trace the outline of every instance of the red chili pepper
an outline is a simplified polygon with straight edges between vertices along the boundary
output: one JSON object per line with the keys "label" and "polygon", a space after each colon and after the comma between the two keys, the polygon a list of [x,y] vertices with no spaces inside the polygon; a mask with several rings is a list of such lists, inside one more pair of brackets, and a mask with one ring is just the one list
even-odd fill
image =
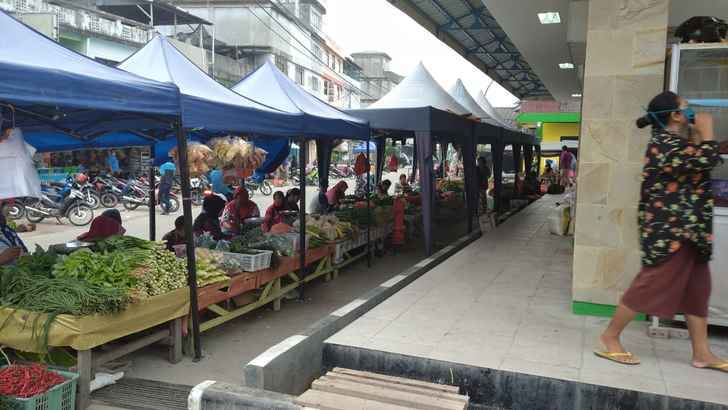
{"label": "red chili pepper", "polygon": [[64,382],[65,378],[57,373],[47,370],[46,367],[39,364],[34,364],[29,366],[12,365],[0,370],[0,395],[12,396],[22,398],[29,398],[46,392],[55,386]]}

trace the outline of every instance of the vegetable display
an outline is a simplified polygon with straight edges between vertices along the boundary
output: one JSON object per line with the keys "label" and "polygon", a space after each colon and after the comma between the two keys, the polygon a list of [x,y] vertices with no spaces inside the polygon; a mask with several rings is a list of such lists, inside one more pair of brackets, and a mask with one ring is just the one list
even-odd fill
{"label": "vegetable display", "polygon": [[137,281],[135,277],[129,274],[134,265],[133,261],[139,261],[140,256],[136,253],[132,255],[119,251],[104,253],[95,253],[88,249],[81,249],[66,256],[60,256],[52,271],[54,278],[73,278],[83,280],[90,284],[124,290],[132,289],[136,285]]}
{"label": "vegetable display", "polygon": [[228,278],[221,264],[221,255],[205,249],[196,249],[197,284],[201,287],[203,286],[228,280]]}
{"label": "vegetable display", "polygon": [[13,365],[0,369],[0,396],[8,396],[20,398],[30,398],[45,393],[53,387],[62,383],[66,380],[63,376],[48,370],[46,367],[39,364],[34,364],[27,366],[17,365]]}
{"label": "vegetable display", "polygon": [[162,243],[153,243],[149,258],[144,266],[137,267],[132,273],[138,282],[135,290],[138,297],[149,297],[164,294],[183,287],[187,285],[187,268],[186,261],[182,259],[178,259],[173,253],[168,251]]}

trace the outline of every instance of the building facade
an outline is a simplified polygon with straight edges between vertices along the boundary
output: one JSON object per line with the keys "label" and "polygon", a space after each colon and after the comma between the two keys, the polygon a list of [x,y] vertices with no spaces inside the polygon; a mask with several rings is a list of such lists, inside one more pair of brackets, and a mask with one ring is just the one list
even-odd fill
{"label": "building facade", "polygon": [[175,3],[191,13],[213,23],[215,40],[223,45],[225,51],[219,51],[233,58],[246,68],[251,70],[270,60],[290,78],[321,99],[341,109],[360,108],[360,85],[358,80],[348,75],[344,70],[346,55],[336,43],[324,33],[326,3],[319,0],[287,0],[275,1],[241,0],[237,1],[223,0],[180,0]]}
{"label": "building facade", "polygon": [[389,65],[391,61],[391,57],[385,53],[376,51],[365,52],[353,53],[351,56],[355,64],[361,67],[361,87],[362,91],[361,104],[364,107],[371,105],[385,95],[405,78],[391,71]]}

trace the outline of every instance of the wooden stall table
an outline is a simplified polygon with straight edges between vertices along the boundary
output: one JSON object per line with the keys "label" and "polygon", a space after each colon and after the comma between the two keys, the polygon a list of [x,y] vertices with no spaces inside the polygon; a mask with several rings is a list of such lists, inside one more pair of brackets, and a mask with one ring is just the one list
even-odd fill
{"label": "wooden stall table", "polygon": [[[165,340],[169,341],[169,362],[178,363],[182,357],[182,318],[189,314],[189,288],[185,287],[169,293],[137,301],[129,305],[124,311],[111,315],[93,315],[78,317],[67,315],[58,315],[50,327],[48,338],[48,347],[69,347],[77,352],[77,363],[76,368],[79,373],[77,404],[77,408],[84,409],[89,406],[90,392],[90,385],[95,369],[104,364],[147,346]],[[0,336],[0,345],[4,345],[20,351],[44,353],[33,337],[33,323],[36,319],[43,323],[46,315],[19,310],[5,308],[0,310],[0,322],[5,324]],[[134,335],[167,323],[166,328],[134,338],[111,348],[96,352],[95,349],[128,336]]]}
{"label": "wooden stall table", "polygon": [[[218,316],[200,323],[200,331],[204,332],[272,302],[274,310],[279,311],[282,297],[289,292],[304,284],[324,275],[329,279],[335,270],[332,264],[333,247],[326,245],[321,247],[307,250],[305,263],[307,267],[316,264],[315,271],[301,279],[296,272],[300,269],[300,258],[298,254],[291,257],[280,257],[278,267],[252,272],[245,272],[232,276],[229,280],[209,285],[198,289],[198,306],[200,311],[207,310]],[[224,307],[221,304],[246,293],[262,288],[261,292],[250,302],[234,308]],[[283,285],[283,278],[289,279],[290,283]]]}

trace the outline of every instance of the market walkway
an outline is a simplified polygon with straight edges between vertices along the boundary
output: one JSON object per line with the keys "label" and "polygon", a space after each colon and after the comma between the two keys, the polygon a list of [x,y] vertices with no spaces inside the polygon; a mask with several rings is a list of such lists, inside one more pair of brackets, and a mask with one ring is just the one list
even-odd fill
{"label": "market walkway", "polygon": [[[642,365],[634,367],[620,366],[595,357],[593,351],[599,333],[607,323],[607,319],[572,315],[570,311],[571,295],[572,239],[555,237],[549,234],[546,222],[548,211],[557,200],[547,196],[473,243],[329,339],[329,351],[346,356],[366,367],[377,361],[370,355],[366,364],[363,350],[395,353],[401,355],[546,377],[550,378],[724,404],[728,404],[728,375],[693,368],[689,365],[690,349],[688,341],[652,339],[646,335],[647,323],[635,323],[626,330],[624,343],[642,359]],[[716,353],[728,358],[728,340],[713,338]],[[427,366],[421,362],[410,362],[409,373]],[[482,389],[492,395],[493,385]],[[513,394],[525,385],[513,386]],[[493,384],[504,382],[502,377]]]}

